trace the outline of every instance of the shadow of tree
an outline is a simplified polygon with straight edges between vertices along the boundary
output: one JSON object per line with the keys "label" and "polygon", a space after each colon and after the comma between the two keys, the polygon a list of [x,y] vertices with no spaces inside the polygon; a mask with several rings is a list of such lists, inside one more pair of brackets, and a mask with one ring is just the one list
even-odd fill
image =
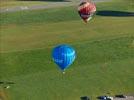
{"label": "shadow of tree", "polygon": [[96,15],[105,16],[114,16],[121,17],[134,16],[134,12],[129,12],[119,11],[115,11],[106,10],[102,11],[98,11],[96,14]]}

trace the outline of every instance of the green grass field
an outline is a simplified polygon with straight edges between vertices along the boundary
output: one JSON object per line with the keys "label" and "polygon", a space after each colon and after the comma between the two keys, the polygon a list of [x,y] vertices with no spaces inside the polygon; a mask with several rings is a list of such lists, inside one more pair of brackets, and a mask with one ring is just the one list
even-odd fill
{"label": "green grass field", "polygon": [[[7,96],[9,100],[29,100],[79,100],[81,96],[88,95],[94,100],[96,96],[101,95],[105,95],[109,93],[113,95],[121,93],[126,94],[130,94],[134,93],[134,76],[133,72],[134,68],[134,17],[130,16],[123,17],[115,16],[106,16],[96,15],[87,25],[82,21],[78,15],[76,7],[65,7],[61,8],[43,10],[29,11],[25,11],[10,13],[2,13],[0,19],[0,61],[0,81],[12,81],[17,84],[12,85],[10,89],[5,90]],[[62,74],[58,68],[53,62],[51,56],[51,52],[54,47],[59,44],[65,44],[63,43],[69,44],[75,48],[77,53],[77,57],[73,65],[71,65],[69,69],[66,70],[66,74],[62,76]],[[134,4],[133,0],[119,0],[117,1],[101,3],[96,3],[98,11],[105,11],[103,10],[130,12],[134,11]]]}
{"label": "green grass field", "polygon": [[[50,5],[55,2],[62,2],[65,0],[43,0],[45,1],[41,0],[0,0],[0,8],[5,9],[5,8],[9,8],[12,7],[10,8],[15,7],[20,7],[21,5],[21,7],[25,6],[29,7],[34,6],[36,6],[39,5],[37,6],[41,5],[39,6],[44,5],[42,6]],[[72,0],[70,1],[77,2],[76,0]]]}
{"label": "green grass field", "polygon": [[2,8],[16,7],[19,6],[30,6],[39,5],[43,5],[48,4],[46,2],[34,1],[1,1],[0,6]]}

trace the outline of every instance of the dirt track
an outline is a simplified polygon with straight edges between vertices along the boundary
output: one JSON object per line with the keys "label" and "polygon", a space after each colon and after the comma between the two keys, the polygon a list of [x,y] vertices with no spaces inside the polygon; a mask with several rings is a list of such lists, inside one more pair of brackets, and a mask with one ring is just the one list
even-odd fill
{"label": "dirt track", "polygon": [[0,100],[8,100],[8,98],[4,90],[2,88],[0,91]]}

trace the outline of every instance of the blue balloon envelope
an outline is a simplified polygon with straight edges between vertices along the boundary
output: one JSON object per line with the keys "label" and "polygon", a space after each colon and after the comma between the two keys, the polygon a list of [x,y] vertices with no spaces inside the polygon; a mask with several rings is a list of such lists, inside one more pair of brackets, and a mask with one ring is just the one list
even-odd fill
{"label": "blue balloon envelope", "polygon": [[58,46],[53,49],[52,56],[54,61],[59,67],[62,71],[63,71],[71,65],[74,61],[76,57],[76,52],[75,51],[71,46],[67,45],[60,45]]}

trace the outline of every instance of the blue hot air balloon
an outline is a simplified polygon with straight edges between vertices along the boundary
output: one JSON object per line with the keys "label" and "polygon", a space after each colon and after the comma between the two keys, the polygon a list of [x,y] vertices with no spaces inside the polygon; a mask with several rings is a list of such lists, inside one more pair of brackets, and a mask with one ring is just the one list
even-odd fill
{"label": "blue hot air balloon", "polygon": [[54,48],[52,54],[53,59],[55,63],[59,66],[59,67],[64,73],[65,69],[66,69],[72,64],[76,57],[76,53],[74,49],[70,46],[68,45],[66,45],[62,44],[64,45],[59,45]]}

